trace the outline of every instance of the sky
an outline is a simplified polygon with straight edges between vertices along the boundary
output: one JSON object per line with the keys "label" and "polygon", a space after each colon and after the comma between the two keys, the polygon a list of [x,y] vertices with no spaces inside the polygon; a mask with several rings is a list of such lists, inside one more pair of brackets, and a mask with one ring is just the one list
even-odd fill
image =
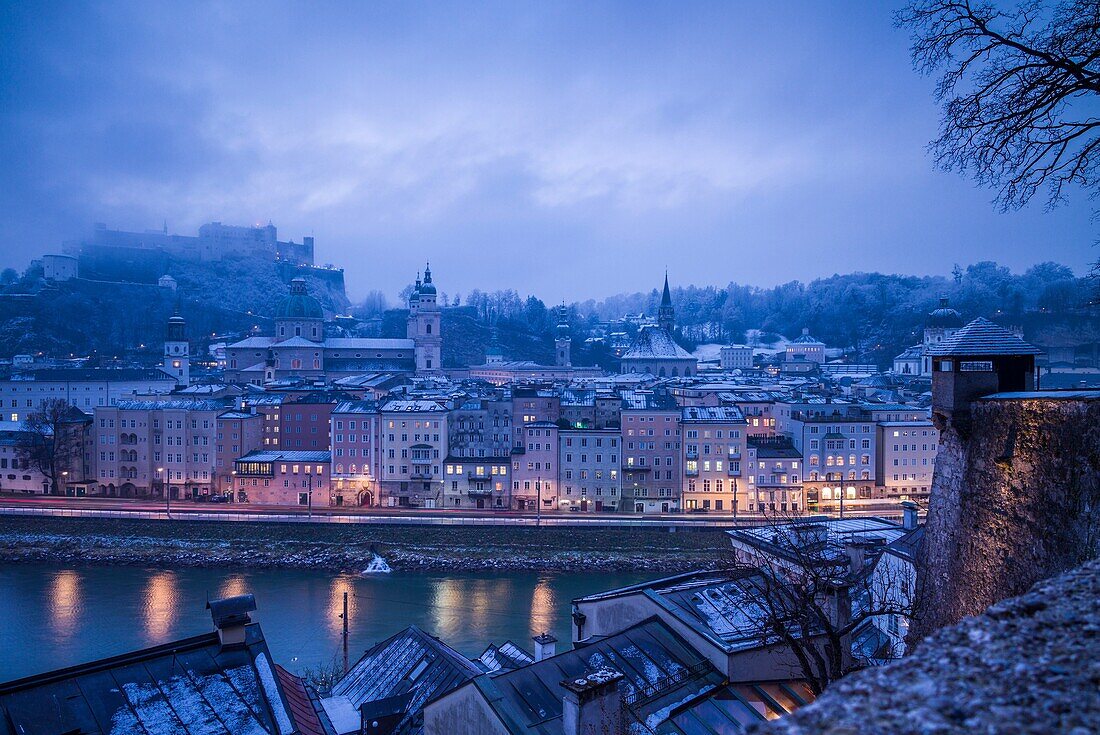
{"label": "sky", "polygon": [[657,288],[666,267],[673,284],[774,284],[856,271],[946,275],[954,264],[993,259],[1018,271],[1044,259],[1065,263],[1081,275],[1095,255],[1091,202],[1075,191],[1068,205],[1047,213],[1039,200],[1024,210],[1002,213],[972,181],[936,169],[926,149],[939,124],[930,80],[912,71],[906,34],[892,26],[893,2],[509,2],[209,3],[6,3],[0,6],[0,265],[25,267],[29,259],[89,232],[94,222],[129,231],[162,227],[192,235],[203,222],[275,223],[283,240],[315,235],[318,262],[341,265],[353,300],[377,288],[392,300],[429,259],[437,285],[448,294],[511,288],[555,302]]}

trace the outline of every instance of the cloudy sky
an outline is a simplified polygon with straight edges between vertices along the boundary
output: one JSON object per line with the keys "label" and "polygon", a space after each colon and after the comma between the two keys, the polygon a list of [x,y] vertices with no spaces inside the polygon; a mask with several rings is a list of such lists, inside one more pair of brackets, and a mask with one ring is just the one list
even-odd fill
{"label": "cloudy sky", "polygon": [[935,170],[924,148],[938,124],[929,81],[912,72],[905,35],[891,26],[892,2],[792,2],[298,3],[5,3],[0,14],[0,264],[18,266],[103,222],[120,229],[159,228],[192,235],[203,221],[278,224],[281,239],[315,235],[319,261],[343,265],[353,298],[375,288],[393,297],[428,258],[444,292],[512,287],[554,301],[654,288],[666,265],[676,283],[765,285],[856,270],[946,274],[954,264],[993,258],[1016,269],[1053,258],[1081,272],[1095,252],[1089,202],[1077,194],[1068,206],[1047,214],[1038,203],[1025,211],[1001,214],[970,181]]}

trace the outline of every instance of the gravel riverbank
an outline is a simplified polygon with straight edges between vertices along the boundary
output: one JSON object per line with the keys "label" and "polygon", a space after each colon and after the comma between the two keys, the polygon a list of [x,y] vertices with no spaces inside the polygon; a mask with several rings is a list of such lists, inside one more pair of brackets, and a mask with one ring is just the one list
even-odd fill
{"label": "gravel riverbank", "polygon": [[235,523],[78,518],[0,517],[0,563],[51,561],[78,564],[268,568],[304,568],[343,572],[361,572],[378,552],[393,570],[432,571],[506,570],[560,572],[641,572],[674,573],[717,564],[728,558],[730,545],[724,532],[712,529],[670,531],[656,528],[542,528],[474,526],[428,526]]}

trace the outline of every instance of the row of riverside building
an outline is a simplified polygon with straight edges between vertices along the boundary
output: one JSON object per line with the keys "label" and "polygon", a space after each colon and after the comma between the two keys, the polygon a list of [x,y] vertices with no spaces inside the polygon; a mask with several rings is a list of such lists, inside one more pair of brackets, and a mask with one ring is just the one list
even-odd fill
{"label": "row of riverside building", "polygon": [[261,392],[233,386],[197,386],[163,395],[135,396],[94,408],[82,431],[81,456],[71,458],[66,492],[113,497],[165,497],[201,500],[212,497],[251,504],[500,510],[757,513],[818,511],[924,498],[930,487],[938,439],[925,408],[796,396],[782,391],[732,391],[723,383],[697,397],[704,383],[696,383],[688,399],[675,386],[583,388],[550,385],[497,387],[472,383],[420,386],[416,380],[389,390],[300,387]]}
{"label": "row of riverside building", "polygon": [[[518,511],[617,512],[805,513],[923,500],[930,489],[938,442],[926,398],[911,390],[908,401],[892,400],[869,381],[863,393],[848,379],[823,374],[779,374],[741,369],[700,374],[695,359],[674,344],[674,311],[666,277],[657,324],[643,326],[618,375],[572,365],[567,329],[558,330],[555,367],[494,362],[458,370],[442,370],[440,312],[429,268],[410,296],[407,339],[327,338],[322,308],[302,280],[294,280],[276,316],[274,337],[253,335],[229,346],[221,382],[191,385],[189,346],[181,316],[169,319],[163,365],[160,369],[62,369],[27,371],[0,381],[0,491],[228,501],[253,504]],[[67,469],[55,483],[20,462],[21,420],[52,398],[74,407],[80,448],[62,460]],[[805,335],[796,347],[817,350],[820,343]]]}

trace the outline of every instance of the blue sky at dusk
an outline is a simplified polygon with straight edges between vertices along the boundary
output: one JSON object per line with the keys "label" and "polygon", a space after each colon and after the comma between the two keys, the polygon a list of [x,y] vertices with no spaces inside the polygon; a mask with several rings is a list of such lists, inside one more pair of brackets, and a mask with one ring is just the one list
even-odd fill
{"label": "blue sky at dusk", "polygon": [[936,170],[924,147],[936,132],[938,115],[929,80],[911,70],[907,36],[892,26],[893,2],[443,3],[7,3],[0,11],[0,264],[18,266],[89,230],[95,220],[120,229],[160,228],[191,235],[203,221],[277,224],[282,239],[315,235],[318,261],[343,265],[352,298],[378,288],[392,298],[429,258],[442,291],[513,288],[554,302],[657,287],[666,265],[675,283],[766,285],[854,270],[946,274],[954,264],[993,259],[1019,270],[1044,259],[1064,262],[1080,274],[1095,256],[1091,202],[1075,191],[1068,205],[1047,213],[1039,200],[1021,212],[1001,213],[970,180]]}

